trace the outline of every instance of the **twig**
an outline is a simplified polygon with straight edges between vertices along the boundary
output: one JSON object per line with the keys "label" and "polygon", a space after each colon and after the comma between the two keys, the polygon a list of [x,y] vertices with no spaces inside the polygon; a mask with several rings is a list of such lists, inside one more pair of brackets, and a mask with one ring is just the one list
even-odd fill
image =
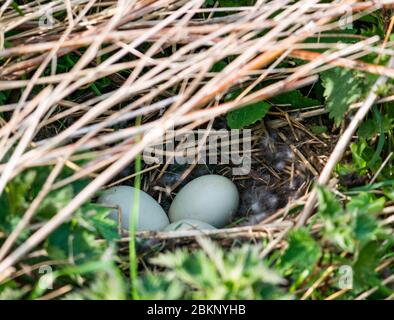
{"label": "twig", "polygon": [[[372,88],[371,91],[363,104],[352,119],[349,125],[340,138],[329,158],[317,182],[318,185],[325,185],[327,184],[336,165],[341,159],[358,127],[377,100],[378,98],[378,90],[387,82],[388,78],[384,76],[380,76]],[[317,192],[315,187],[310,194],[303,210],[298,218],[297,225],[299,227],[304,225],[312,213],[317,199]],[[387,67],[391,68],[394,67],[394,57],[391,57]]]}

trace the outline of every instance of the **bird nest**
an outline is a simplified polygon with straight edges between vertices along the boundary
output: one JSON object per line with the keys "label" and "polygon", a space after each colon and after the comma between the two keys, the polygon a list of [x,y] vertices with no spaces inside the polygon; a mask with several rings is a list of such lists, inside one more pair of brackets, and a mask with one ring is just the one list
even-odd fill
{"label": "bird nest", "polygon": [[[394,1],[333,1],[321,3],[315,0],[288,1],[284,0],[258,1],[251,7],[219,8],[204,5],[203,0],[147,0],[129,1],[55,0],[51,1],[32,1],[20,6],[23,16],[9,9],[10,1],[4,1],[0,8],[0,92],[12,92],[11,102],[0,106],[0,195],[4,192],[9,181],[31,168],[46,167],[50,169],[42,190],[26,210],[24,217],[1,252],[1,256],[10,253],[0,264],[0,274],[20,260],[70,217],[85,203],[92,200],[100,189],[111,185],[132,184],[135,175],[142,174],[143,189],[154,196],[165,207],[183,183],[196,176],[209,172],[227,176],[236,183],[241,194],[241,206],[230,228],[204,232],[205,235],[224,238],[259,236],[268,236],[276,246],[285,232],[293,228],[298,218],[293,212],[304,205],[313,182],[324,168],[337,140],[338,127],[320,135],[310,131],[308,124],[320,124],[328,119],[322,106],[298,110],[276,102],[271,98],[298,88],[307,92],[314,85],[320,72],[335,67],[348,68],[373,73],[379,76],[392,75],[392,68],[364,63],[357,59],[372,53],[383,54],[391,51],[382,46],[378,38],[347,35],[349,42],[306,41],[334,37],[337,28],[347,24],[350,16],[354,21],[373,11],[393,5]],[[251,156],[251,171],[233,176],[231,163],[211,165],[207,163],[179,166],[169,163],[144,164],[140,173],[133,170],[134,160],[171,130],[178,137],[186,131],[201,129],[208,131],[226,129],[224,118],[229,112],[265,100],[272,106],[264,120],[247,127],[251,132],[251,146],[247,151]],[[86,178],[90,181],[47,222],[35,228],[30,237],[11,253],[16,237],[33,222],[38,205],[52,191]],[[160,233],[140,232],[138,237],[160,239],[191,238],[202,234],[198,231]],[[240,90],[234,98],[227,95],[235,90]],[[70,173],[66,176],[60,174],[65,167]],[[352,109],[356,110],[363,105],[353,104]]]}

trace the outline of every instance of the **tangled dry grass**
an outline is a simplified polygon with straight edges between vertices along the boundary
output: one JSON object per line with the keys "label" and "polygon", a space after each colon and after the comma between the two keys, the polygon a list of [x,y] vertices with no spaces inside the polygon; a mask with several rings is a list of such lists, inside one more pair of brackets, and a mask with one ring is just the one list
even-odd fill
{"label": "tangled dry grass", "polygon": [[[0,6],[0,57],[3,61],[0,67],[0,91],[23,89],[23,94],[10,104],[0,106],[0,111],[8,116],[0,119],[0,194],[4,191],[9,181],[27,169],[49,165],[52,169],[42,190],[27,210],[23,218],[0,250],[0,279],[13,271],[12,267],[74,213],[85,202],[92,198],[99,189],[109,183],[147,147],[173,127],[179,135],[185,130],[210,125],[215,118],[253,102],[264,100],[286,91],[312,84],[320,71],[337,66],[369,72],[380,76],[379,85],[394,74],[393,65],[381,66],[364,63],[357,59],[372,53],[394,55],[378,37],[355,37],[351,43],[306,43],[305,38],[318,38],[320,33],[336,29],[348,15],[357,19],[374,11],[394,4],[392,0],[374,1],[336,0],[326,4],[315,0],[290,1],[286,0],[259,0],[253,7],[225,8],[202,8],[203,0],[121,0],[117,1],[79,0],[32,1],[20,7],[24,14],[20,15],[11,8],[11,1],[7,0]],[[303,194],[269,217],[254,225],[207,232],[220,237],[267,234],[272,240],[262,255],[268,254],[294,225],[306,223],[314,204],[314,196],[308,196],[309,182]],[[16,240],[23,230],[28,227],[40,203],[50,191],[88,176],[92,180],[76,197],[18,247],[12,250]],[[310,170],[310,178],[317,178],[322,169],[321,184],[329,183],[331,171],[343,153],[357,125],[356,120],[339,141],[339,147],[325,151],[319,165],[311,163],[300,150],[297,156]],[[288,125],[325,112],[323,108],[317,108],[289,119],[288,113],[277,114],[266,124],[272,128],[277,129]],[[74,93],[101,78],[109,78],[112,83],[111,90],[98,96],[84,95],[75,97]],[[59,73],[57,65],[60,58],[71,52],[78,54],[78,61],[67,71]],[[160,239],[195,236],[198,232],[160,233],[153,235]],[[289,57],[307,61],[303,65],[285,69],[277,66]],[[289,210],[304,204],[308,198],[308,203],[300,218],[286,218]],[[235,86],[244,90],[234,101],[223,102],[223,97]],[[371,95],[364,104],[357,104],[351,107],[365,113],[378,97]],[[221,71],[212,71],[213,64],[232,56],[231,62]],[[55,18],[52,25],[40,25],[40,18],[50,11]],[[60,180],[59,175],[65,166],[74,170],[74,175]],[[269,79],[274,81],[260,90],[253,90],[260,83]],[[144,123],[135,126],[135,118],[144,116]],[[87,160],[83,166],[76,165],[76,160]],[[224,12],[223,16],[214,16],[213,12]],[[279,8],[284,10],[279,15],[273,15]],[[309,51],[316,48],[321,49],[324,53]],[[66,10],[67,15],[55,15]],[[152,236],[141,232],[140,236]],[[394,97],[385,97],[386,102]]]}

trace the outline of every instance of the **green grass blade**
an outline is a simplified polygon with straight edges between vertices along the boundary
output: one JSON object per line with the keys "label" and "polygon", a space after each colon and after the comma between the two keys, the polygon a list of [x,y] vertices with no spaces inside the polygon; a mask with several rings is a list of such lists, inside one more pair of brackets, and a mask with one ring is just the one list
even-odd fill
{"label": "green grass blade", "polygon": [[[130,217],[129,230],[130,239],[129,242],[130,275],[131,287],[131,295],[132,299],[137,300],[139,299],[139,296],[137,288],[138,272],[138,260],[136,250],[136,233],[138,220],[139,204],[139,197],[141,185],[141,175],[140,175],[142,163],[141,154],[136,157],[134,168],[135,166],[135,172],[136,174],[134,182],[134,188],[136,189],[134,195],[132,213]],[[136,118],[136,126],[139,126],[141,123],[141,117]],[[137,137],[137,141],[141,138]]]}

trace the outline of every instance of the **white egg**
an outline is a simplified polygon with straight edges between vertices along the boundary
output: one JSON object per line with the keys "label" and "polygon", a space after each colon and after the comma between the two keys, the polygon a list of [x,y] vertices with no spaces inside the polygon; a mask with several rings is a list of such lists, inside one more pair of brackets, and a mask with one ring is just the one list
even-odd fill
{"label": "white egg", "polygon": [[202,221],[191,219],[183,219],[172,223],[165,227],[163,231],[184,231],[195,230],[199,231],[206,230],[215,230],[216,228],[209,224]]}
{"label": "white egg", "polygon": [[217,175],[204,175],[190,182],[181,189],[175,198],[169,210],[170,221],[175,222],[184,219],[193,219],[205,222],[215,227],[220,228],[226,225],[230,220],[232,216],[237,210],[239,203],[239,193],[234,183],[225,177]]}
{"label": "white egg", "polygon": [[[139,192],[139,205],[137,231],[156,231],[161,230],[169,224],[169,220],[166,214],[160,205],[149,195],[141,190]],[[105,205],[119,206],[121,213],[121,221],[123,229],[129,230],[130,215],[132,214],[135,188],[128,186],[117,186],[108,189],[99,197],[98,202]],[[118,221],[118,210],[113,210],[109,216]]]}

